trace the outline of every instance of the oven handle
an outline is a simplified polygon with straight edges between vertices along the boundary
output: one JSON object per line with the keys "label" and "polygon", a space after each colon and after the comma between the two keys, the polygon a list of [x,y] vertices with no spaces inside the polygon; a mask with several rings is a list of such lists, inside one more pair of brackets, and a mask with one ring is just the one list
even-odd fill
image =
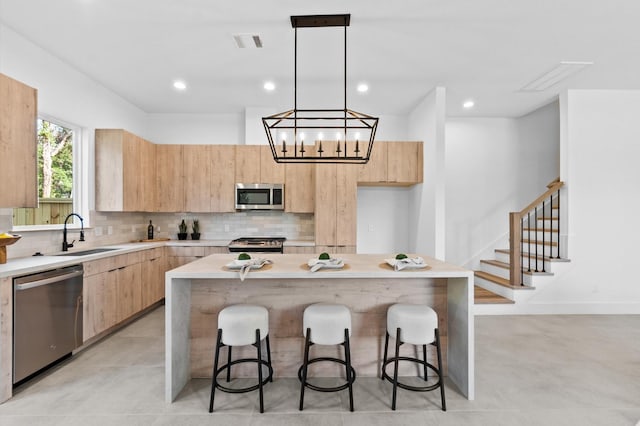
{"label": "oven handle", "polygon": [[83,271],[79,270],[70,273],[59,275],[44,279],[22,284],[15,285],[16,291],[20,291],[29,289],[49,284],[83,275]]}

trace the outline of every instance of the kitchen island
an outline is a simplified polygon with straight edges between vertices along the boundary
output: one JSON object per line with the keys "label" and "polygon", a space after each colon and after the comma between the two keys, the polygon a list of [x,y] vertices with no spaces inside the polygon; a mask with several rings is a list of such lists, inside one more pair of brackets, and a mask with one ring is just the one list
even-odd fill
{"label": "kitchen island", "polygon": [[[165,400],[172,403],[191,378],[211,377],[218,312],[226,306],[238,303],[250,303],[265,306],[269,311],[269,331],[275,377],[296,377],[303,353],[302,314],[305,307],[316,302],[340,303],[349,307],[352,313],[352,362],[359,376],[379,376],[386,323],[386,310],[393,303],[418,303],[431,305],[438,314],[443,346],[444,372],[462,394],[470,400],[474,399],[474,333],[473,310],[473,272],[424,256],[427,268],[395,271],[383,260],[394,255],[344,254],[344,267],[340,269],[323,269],[310,273],[307,263],[310,256],[303,254],[264,254],[274,263],[251,271],[243,282],[239,278],[239,273],[225,266],[235,259],[235,254],[215,254],[166,272],[166,362]],[[323,355],[336,356],[341,353],[336,347],[318,347]],[[234,349],[234,357],[253,354],[248,347]],[[338,376],[339,371],[315,369],[315,375]],[[416,375],[415,369],[404,369],[407,374]],[[244,375],[239,368],[233,375]]]}

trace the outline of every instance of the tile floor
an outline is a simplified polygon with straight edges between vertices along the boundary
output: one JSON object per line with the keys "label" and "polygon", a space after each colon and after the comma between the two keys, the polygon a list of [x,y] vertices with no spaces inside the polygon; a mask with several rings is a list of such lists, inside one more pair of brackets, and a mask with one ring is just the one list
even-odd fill
{"label": "tile floor", "polygon": [[349,412],[346,394],[329,394],[307,391],[305,409],[301,414],[297,408],[299,385],[296,379],[277,379],[267,387],[264,415],[258,412],[257,393],[236,395],[217,393],[215,414],[208,414],[209,380],[193,380],[172,405],[165,404],[163,399],[164,371],[164,308],[161,307],[76,356],[39,379],[17,390],[15,397],[0,406],[0,425],[119,425],[288,425],[492,425],[637,425],[640,418],[640,316],[484,316],[476,318],[476,401],[467,401],[451,386],[447,387],[447,412],[441,412],[438,391],[424,394],[399,391],[398,411],[390,411],[390,385],[376,378],[358,377],[354,391],[356,413]]}

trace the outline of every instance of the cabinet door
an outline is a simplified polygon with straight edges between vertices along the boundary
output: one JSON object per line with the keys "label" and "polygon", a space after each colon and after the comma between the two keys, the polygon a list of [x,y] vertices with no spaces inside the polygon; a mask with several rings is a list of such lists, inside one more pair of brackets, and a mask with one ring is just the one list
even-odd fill
{"label": "cabinet door", "polygon": [[141,187],[142,194],[141,199],[142,206],[141,204],[142,211],[151,212],[156,211],[156,157],[155,144],[140,138],[140,161]]}
{"label": "cabinet door", "polygon": [[184,179],[185,204],[184,209],[188,212],[211,212],[211,165],[210,146],[206,145],[184,145],[182,153],[182,164]]}
{"label": "cabinet door", "polygon": [[117,323],[116,307],[117,305],[117,270],[113,270],[89,276],[85,276],[83,282],[83,341],[86,341],[111,327]]}
{"label": "cabinet door", "polygon": [[261,145],[245,145],[241,146],[235,146],[235,179],[236,183],[261,183],[260,169],[261,149]]}
{"label": "cabinet door", "polygon": [[356,246],[357,230],[357,180],[358,166],[349,164],[338,164],[336,167],[336,240],[335,244],[338,246]]}
{"label": "cabinet door", "polygon": [[146,308],[162,299],[164,296],[164,275],[165,271],[164,262],[164,256],[160,254],[163,249],[151,249],[147,255],[147,259],[142,263],[141,268],[142,277],[141,280],[141,287],[142,309]]}
{"label": "cabinet door", "polygon": [[157,168],[156,191],[156,205],[159,212],[180,212],[184,211],[184,190],[182,170],[182,145],[156,145],[156,164]]}
{"label": "cabinet door", "polygon": [[285,183],[285,164],[277,163],[274,159],[269,145],[264,145],[260,147],[261,156],[260,161],[260,183]]}
{"label": "cabinet door", "polygon": [[387,180],[387,150],[388,144],[385,142],[378,142],[376,141],[373,146],[370,159],[368,163],[358,166],[358,175],[357,182],[363,184],[370,184],[385,183]]}
{"label": "cabinet door", "polygon": [[336,245],[336,223],[337,201],[336,197],[337,183],[336,164],[316,164],[315,169],[315,235],[316,245]]}
{"label": "cabinet door", "polygon": [[38,207],[37,172],[37,137],[36,133],[37,113],[37,94],[36,90],[0,73],[0,158],[4,159],[0,170],[0,197],[0,207]]}
{"label": "cabinet door", "polygon": [[423,142],[389,142],[387,152],[388,177],[387,178],[389,183],[405,184],[409,185],[423,182]]}
{"label": "cabinet door", "polygon": [[117,322],[120,322],[128,318],[142,309],[141,266],[140,262],[139,263],[119,268],[117,275]]}
{"label": "cabinet door", "polygon": [[[315,164],[296,164],[290,163],[285,165],[285,211],[297,213],[313,213],[315,206]],[[307,150],[314,150],[314,147],[308,147]]]}
{"label": "cabinet door", "polygon": [[211,145],[211,212],[235,212],[235,155],[236,151],[234,145]]}
{"label": "cabinet door", "polygon": [[143,211],[143,182],[141,170],[141,145],[143,141],[141,138],[123,130],[121,143],[122,145],[122,183],[123,211]]}

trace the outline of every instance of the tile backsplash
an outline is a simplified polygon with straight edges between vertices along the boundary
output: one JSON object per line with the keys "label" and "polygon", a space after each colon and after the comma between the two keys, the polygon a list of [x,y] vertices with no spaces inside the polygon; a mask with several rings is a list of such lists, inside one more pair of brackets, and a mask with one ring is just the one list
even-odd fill
{"label": "tile backsplash", "polygon": [[[314,240],[314,214],[301,214],[267,211],[255,211],[232,213],[118,213],[92,211],[90,215],[90,228],[85,230],[85,242],[76,242],[75,248],[89,248],[98,246],[123,243],[147,238],[147,226],[151,219],[155,228],[154,238],[164,238],[177,239],[178,226],[183,218],[188,226],[188,233],[192,233],[191,226],[193,219],[199,219],[201,240],[231,240],[238,237],[255,236],[284,237],[295,240]],[[37,252],[45,254],[61,251],[62,230],[21,232],[22,239],[7,249],[8,259],[29,256]],[[11,231],[12,209],[0,209],[0,232]],[[78,240],[79,230],[68,230],[68,241]]]}

